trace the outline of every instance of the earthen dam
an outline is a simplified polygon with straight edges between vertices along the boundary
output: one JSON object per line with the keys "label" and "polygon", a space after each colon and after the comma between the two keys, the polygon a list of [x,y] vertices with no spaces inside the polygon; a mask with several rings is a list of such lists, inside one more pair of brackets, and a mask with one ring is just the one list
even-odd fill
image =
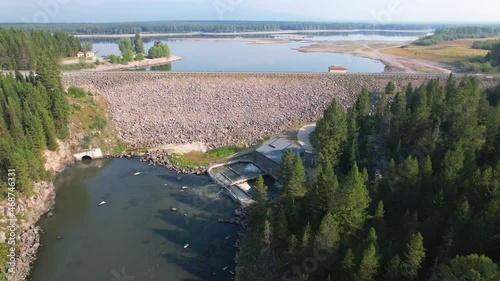
{"label": "earthen dam", "polygon": [[[249,145],[260,139],[277,134],[298,123],[314,121],[321,117],[324,110],[334,97],[345,110],[352,105],[363,88],[367,88],[372,95],[372,106],[376,104],[378,97],[377,93],[384,91],[386,84],[392,80],[399,90],[411,81],[415,87],[431,79],[438,79],[442,83],[446,82],[448,74],[356,74],[338,75],[323,73],[193,73],[171,72],[81,72],[64,72],[63,79],[65,87],[74,86],[82,87],[105,98],[111,105],[111,119],[115,124],[121,139],[132,146],[143,147],[154,147],[166,144],[178,144],[202,142],[211,147],[226,145]],[[500,76],[478,76],[479,82],[482,88],[495,87],[500,80]]]}

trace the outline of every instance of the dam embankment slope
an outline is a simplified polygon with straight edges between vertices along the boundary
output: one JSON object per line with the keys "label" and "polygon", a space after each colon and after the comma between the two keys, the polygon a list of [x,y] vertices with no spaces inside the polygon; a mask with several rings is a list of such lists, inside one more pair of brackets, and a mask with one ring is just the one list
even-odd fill
{"label": "dam embankment slope", "polygon": [[[367,88],[372,93],[382,92],[389,81],[393,81],[398,90],[412,81],[415,86],[437,77],[444,84],[448,75],[379,75],[334,75],[318,73],[190,73],[148,72],[144,73],[130,72],[109,73],[72,73],[63,75],[64,86],[79,86],[101,95],[111,103],[111,118],[117,128],[119,136],[124,142],[137,147],[154,147],[166,144],[180,144],[198,142],[203,142],[209,147],[216,147],[224,145],[247,145],[271,135],[275,135],[297,123],[314,121],[321,117],[324,110],[334,97],[345,110],[352,105],[363,88]],[[480,79],[481,88],[494,87],[498,82],[498,76],[491,79]],[[378,95],[372,94],[372,106],[376,105]]]}

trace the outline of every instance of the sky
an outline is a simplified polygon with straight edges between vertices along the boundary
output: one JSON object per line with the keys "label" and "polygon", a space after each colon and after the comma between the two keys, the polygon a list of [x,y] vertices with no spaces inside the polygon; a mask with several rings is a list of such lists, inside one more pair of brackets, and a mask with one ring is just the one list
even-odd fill
{"label": "sky", "polygon": [[500,21],[500,1],[496,0],[345,0],[82,0],[1,0],[0,5],[0,22],[40,23],[61,22],[120,22],[170,20],[258,20],[307,21],[364,21],[381,23],[404,22],[477,22]]}

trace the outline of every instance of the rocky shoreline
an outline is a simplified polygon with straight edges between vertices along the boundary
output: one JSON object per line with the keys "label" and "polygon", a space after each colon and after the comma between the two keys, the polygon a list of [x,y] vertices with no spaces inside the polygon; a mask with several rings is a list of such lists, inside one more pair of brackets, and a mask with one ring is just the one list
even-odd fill
{"label": "rocky shoreline", "polygon": [[6,275],[8,280],[15,281],[25,280],[28,275],[29,275],[32,263],[36,260],[36,254],[39,247],[41,246],[40,241],[40,234],[41,229],[35,225],[42,215],[49,211],[53,208],[55,201],[55,193],[54,186],[52,183],[43,182],[34,184],[34,195],[30,198],[20,198],[17,203],[17,213],[23,213],[25,218],[18,220],[16,241],[19,250],[16,259],[15,273]]}
{"label": "rocky shoreline", "polygon": [[[16,242],[19,250],[16,259],[15,273],[6,274],[7,280],[12,281],[25,281],[30,274],[32,265],[36,259],[37,251],[42,245],[40,242],[40,234],[43,230],[36,224],[43,215],[48,215],[54,207],[56,198],[55,187],[53,183],[43,182],[36,182],[33,189],[34,195],[29,198],[19,198],[17,205],[17,213],[23,214],[23,219],[19,219],[17,227],[18,230],[16,238]],[[59,173],[72,164],[67,162],[64,169],[57,172]]]}
{"label": "rocky shoreline", "polygon": [[196,167],[192,169],[184,168],[180,167],[174,163],[169,159],[172,157],[178,157],[166,150],[159,149],[157,150],[148,151],[144,153],[140,153],[134,152],[123,153],[116,155],[105,156],[105,158],[125,158],[129,159],[133,158],[138,157],[140,162],[146,162],[150,166],[160,166],[176,172],[178,174],[192,174],[201,175],[205,174],[208,170],[208,166],[204,166]]}

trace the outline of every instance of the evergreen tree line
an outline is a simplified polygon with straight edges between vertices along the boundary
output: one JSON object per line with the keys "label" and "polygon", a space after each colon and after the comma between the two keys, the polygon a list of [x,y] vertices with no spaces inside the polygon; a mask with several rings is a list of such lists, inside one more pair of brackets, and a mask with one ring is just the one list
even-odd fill
{"label": "evergreen tree line", "polygon": [[435,34],[421,38],[415,41],[414,40],[414,44],[427,46],[430,45],[434,45],[444,41],[451,41],[459,39],[470,38],[485,38],[499,36],[500,34],[500,27],[496,26],[465,26],[461,27],[448,27],[436,29]]}
{"label": "evergreen tree line", "polygon": [[499,43],[499,39],[493,39],[489,40],[475,41],[472,46],[473,49],[492,50],[493,50],[495,46]]}
{"label": "evergreen tree line", "polygon": [[[475,47],[490,50],[486,56],[478,56],[468,60],[469,61],[459,61],[457,64],[458,66],[474,72],[496,72],[500,71],[500,40],[490,40],[482,42],[480,41],[474,43]],[[475,44],[479,42],[481,44]]]}
{"label": "evergreen tree line", "polygon": [[[17,184],[16,190],[30,195],[33,181],[50,180],[52,175],[44,169],[45,160],[41,154],[45,149],[56,150],[58,146],[57,139],[66,139],[69,135],[67,124],[70,110],[65,94],[58,88],[52,88],[54,85],[51,80],[43,76],[45,72],[37,76],[32,74],[26,78],[21,75],[15,76],[11,74],[0,76],[0,166],[3,171],[10,169],[16,169]],[[7,192],[5,172],[1,177],[0,199],[4,197]]]}
{"label": "evergreen tree line", "polygon": [[[334,99],[325,112],[312,136],[312,143],[319,158],[310,182],[306,181],[306,174],[301,158],[290,150],[285,152],[278,173],[278,179],[282,187],[279,196],[267,198],[266,188],[261,179],[257,179],[255,203],[251,208],[248,234],[242,241],[244,247],[242,280],[304,280],[500,280],[500,270],[497,265],[500,260],[500,105],[500,85],[492,91],[481,91],[476,78],[464,78],[459,84],[451,76],[444,86],[436,79],[415,88],[411,83],[398,90],[391,81],[380,96],[377,112],[371,112],[369,92],[364,89],[353,107],[345,113]],[[251,262],[258,264],[253,271],[247,268]],[[260,246],[260,252],[255,252],[250,245]],[[260,243],[249,243],[258,239]]]}
{"label": "evergreen tree line", "polygon": [[78,38],[61,31],[56,31],[52,34],[51,32],[42,30],[32,30],[28,31],[23,29],[4,29],[0,27],[0,65],[2,69],[17,70],[37,70],[41,68],[39,63],[41,59],[46,58],[50,59],[75,56],[78,51],[82,50],[81,42]]}
{"label": "evergreen tree line", "polygon": [[[326,30],[331,29],[335,30],[356,29],[374,29],[397,30],[420,30],[443,26],[442,24],[431,26],[427,24],[388,24],[366,23],[347,23],[343,22],[339,23],[325,22],[287,22],[265,21],[192,21],[155,21],[151,22],[108,23],[59,23],[37,24],[36,27],[51,31],[62,31],[74,34],[134,34],[143,32],[146,33],[166,33],[189,32],[239,32],[262,31],[295,30]],[[21,24],[2,24],[2,26],[20,28],[29,28],[32,26]]]}

